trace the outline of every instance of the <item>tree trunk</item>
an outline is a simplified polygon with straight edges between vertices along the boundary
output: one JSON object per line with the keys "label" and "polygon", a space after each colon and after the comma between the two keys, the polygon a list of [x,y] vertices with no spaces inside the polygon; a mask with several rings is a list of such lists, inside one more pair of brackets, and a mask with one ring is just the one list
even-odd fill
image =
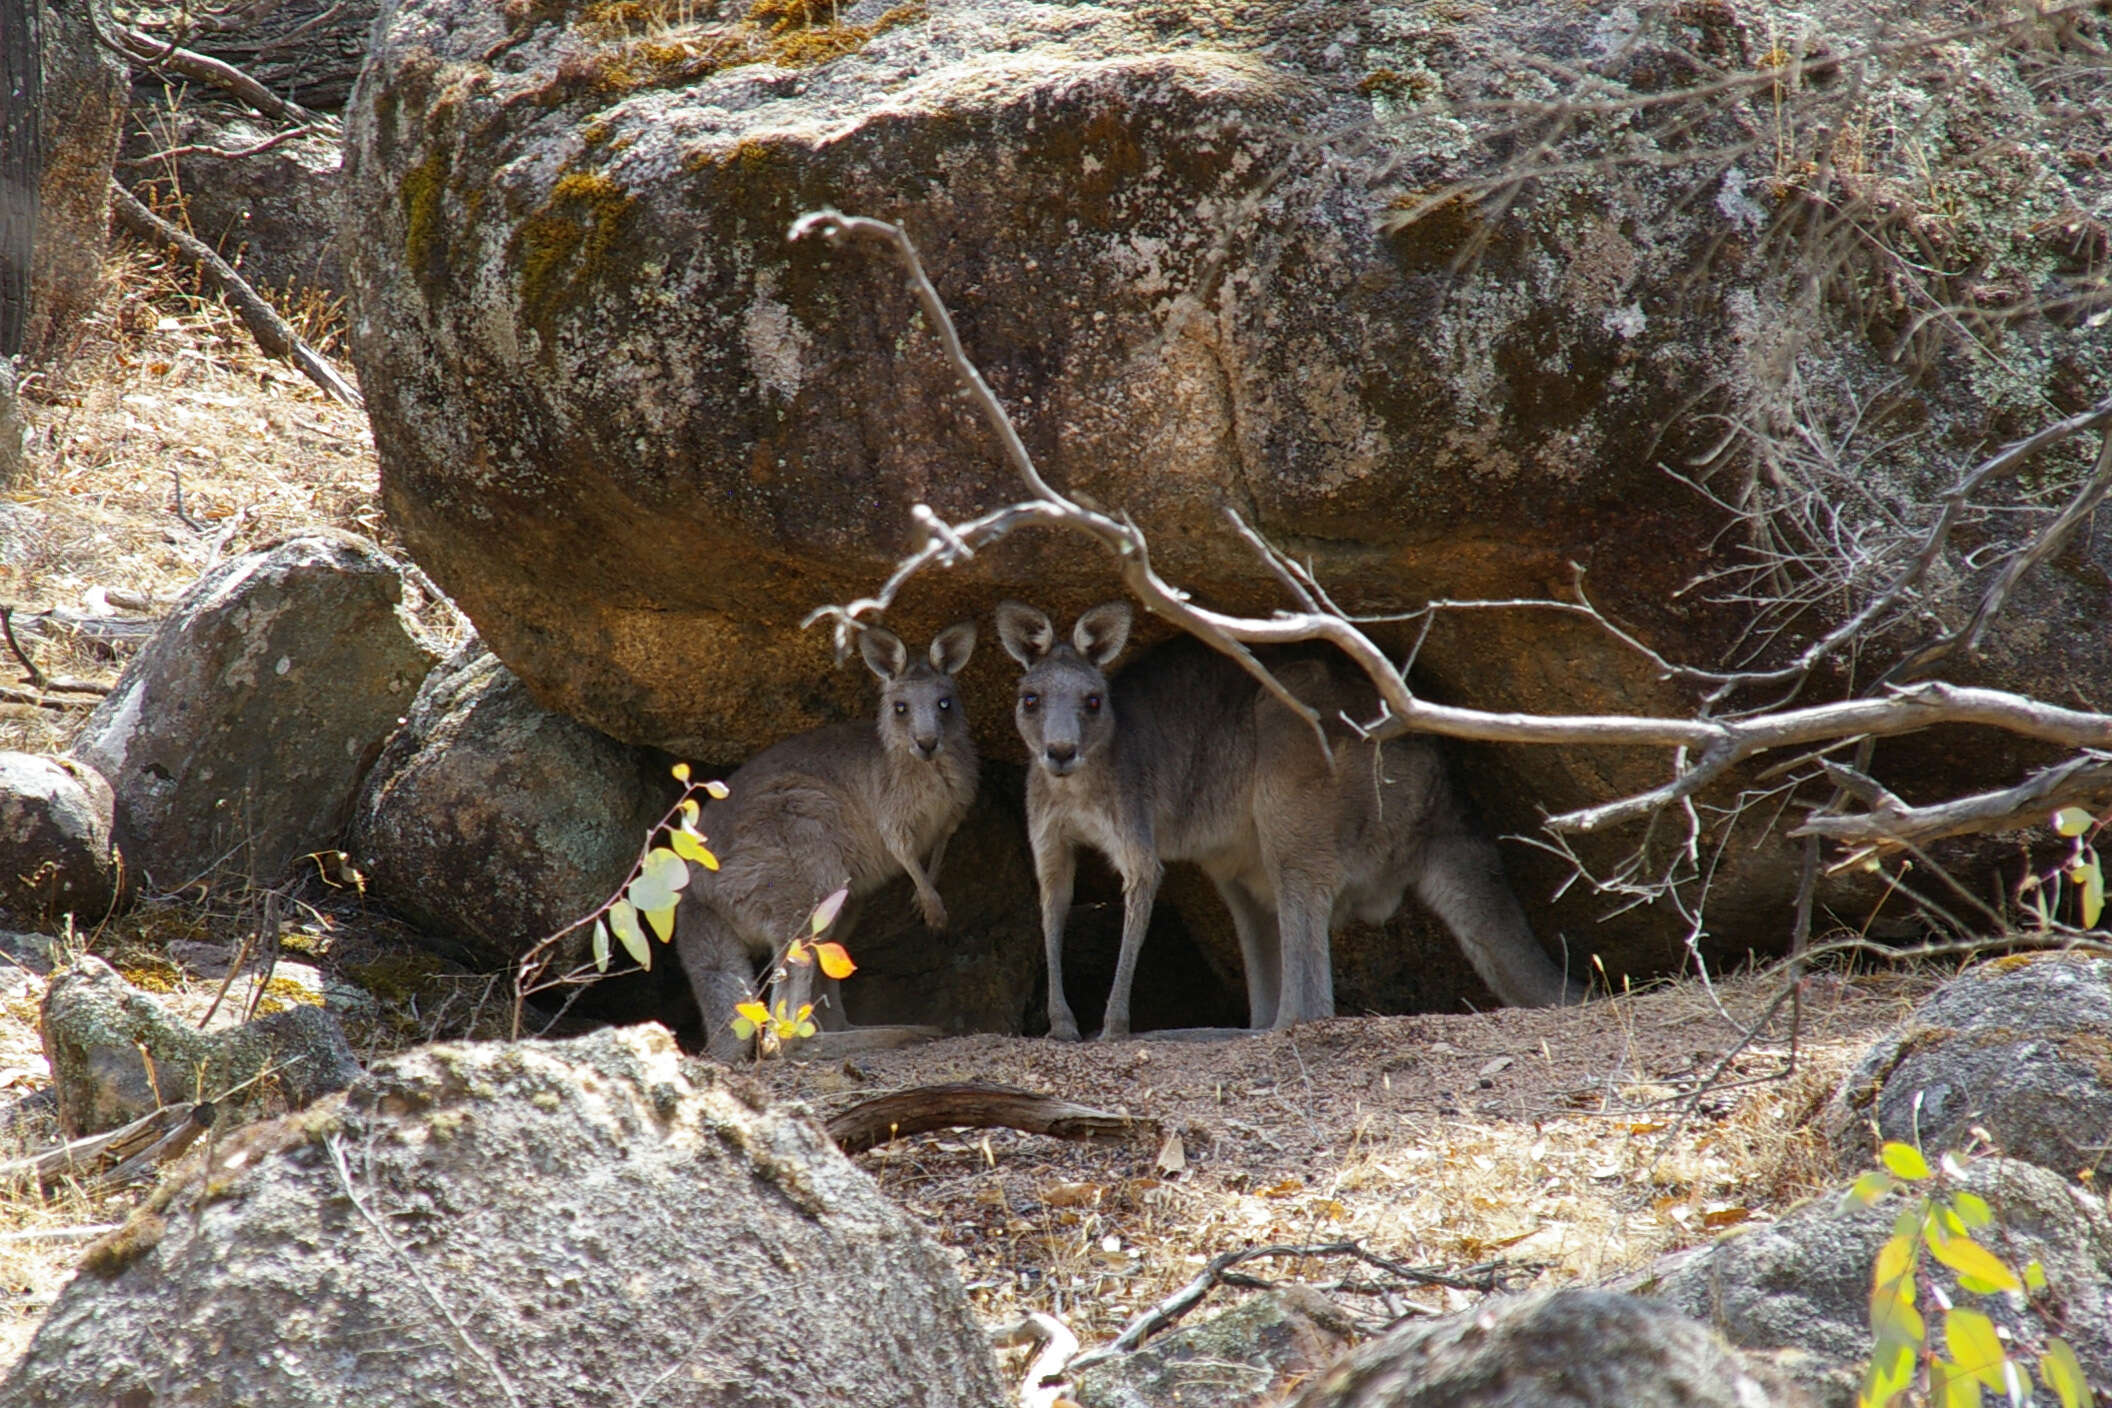
{"label": "tree trunk", "polygon": [[20,354],[29,313],[30,275],[42,161],[40,122],[42,75],[39,0],[0,0],[0,358]]}

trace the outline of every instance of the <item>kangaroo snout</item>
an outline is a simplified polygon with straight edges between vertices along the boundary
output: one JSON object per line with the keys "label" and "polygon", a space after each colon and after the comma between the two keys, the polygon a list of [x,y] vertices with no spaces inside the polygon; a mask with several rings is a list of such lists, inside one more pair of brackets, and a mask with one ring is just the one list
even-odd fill
{"label": "kangaroo snout", "polygon": [[1078,757],[1078,745],[1073,742],[1051,742],[1045,745],[1042,764],[1052,773],[1059,776],[1067,775],[1076,768]]}

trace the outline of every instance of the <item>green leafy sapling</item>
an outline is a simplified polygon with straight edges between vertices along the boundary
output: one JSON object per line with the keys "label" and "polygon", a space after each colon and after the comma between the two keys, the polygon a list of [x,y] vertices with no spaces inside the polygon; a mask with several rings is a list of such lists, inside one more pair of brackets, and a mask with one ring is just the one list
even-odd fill
{"label": "green leafy sapling", "polygon": [[2082,929],[2095,929],[2104,911],[2105,887],[2103,871],[2095,843],[2108,818],[2100,817],[2077,805],[2056,811],[2049,822],[2056,834],[2072,842],[2066,857],[2055,867],[2043,873],[2028,873],[2018,888],[2019,899],[2035,913],[2041,932],[2054,927],[2064,884],[2076,893],[2075,913]]}
{"label": "green leafy sapling", "polygon": [[[1875,1349],[1858,1398],[1858,1408],[1892,1408],[1925,1382],[1923,1402],[1934,1408],[1980,1408],[1985,1391],[2018,1408],[2033,1402],[2032,1383],[2008,1341],[1988,1313],[1959,1302],[1958,1295],[2005,1296],[2017,1304],[2048,1289],[2043,1267],[2031,1260],[2019,1273],[1975,1237],[1998,1224],[1993,1208],[1977,1194],[1958,1186],[1969,1164],[1961,1154],[1946,1153],[1934,1169],[1912,1144],[1892,1141],[1882,1144],[1879,1167],[1859,1176],[1845,1198],[1872,1207],[1895,1194],[1906,1195],[1873,1268],[1870,1310]],[[2036,1354],[2038,1377],[2064,1408],[2092,1408],[2094,1401],[2074,1349],[2062,1338],[2048,1334]],[[1930,1262],[1949,1270],[1955,1290],[1946,1287]],[[1941,1319],[1940,1337],[1931,1333],[1930,1318]]]}

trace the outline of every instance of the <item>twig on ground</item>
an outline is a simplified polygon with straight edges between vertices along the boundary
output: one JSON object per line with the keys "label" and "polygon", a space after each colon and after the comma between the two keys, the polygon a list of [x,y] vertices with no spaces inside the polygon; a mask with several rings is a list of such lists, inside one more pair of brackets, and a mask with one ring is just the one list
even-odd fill
{"label": "twig on ground", "polygon": [[112,46],[135,62],[154,69],[164,69],[185,78],[219,88],[267,116],[304,126],[323,123],[323,117],[274,93],[252,76],[222,60],[182,48],[174,42],[165,43],[120,26]]}
{"label": "twig on ground", "polygon": [[1080,1346],[1077,1336],[1059,1320],[1043,1312],[1034,1311],[1015,1324],[991,1331],[990,1343],[997,1348],[1037,1345],[1042,1346],[1022,1378],[1018,1396],[1021,1408],[1051,1408],[1063,1395],[1062,1381],[1056,1378]]}
{"label": "twig on ground", "polygon": [[210,247],[154,213],[118,182],[111,182],[113,209],[124,227],[143,240],[161,242],[173,247],[185,260],[197,268],[207,283],[225,293],[261,349],[269,355],[290,359],[325,392],[348,406],[359,408],[364,404],[357,389],[321,354],[307,344],[274,308]]}
{"label": "twig on ground", "polygon": [[1063,1367],[1068,1375],[1136,1348],[1153,1334],[1172,1325],[1201,1302],[1215,1285],[1230,1283],[1264,1287],[1267,1283],[1232,1273],[1231,1268],[1252,1259],[1284,1257],[1353,1257],[1407,1284],[1444,1286],[1487,1294],[1502,1290],[1513,1277],[1530,1274],[1536,1268],[1526,1263],[1487,1262],[1453,1271],[1410,1266],[1367,1250],[1358,1240],[1301,1246],[1273,1245],[1221,1253],[1181,1289],[1137,1315],[1114,1341],[1078,1356]]}
{"label": "twig on ground", "polygon": [[825,1124],[831,1138],[847,1155],[862,1152],[895,1138],[945,1128],[1010,1128],[1062,1139],[1111,1142],[1157,1134],[1156,1120],[1108,1112],[1008,1086],[984,1083],[956,1083],[912,1088],[865,1100],[830,1117]]}

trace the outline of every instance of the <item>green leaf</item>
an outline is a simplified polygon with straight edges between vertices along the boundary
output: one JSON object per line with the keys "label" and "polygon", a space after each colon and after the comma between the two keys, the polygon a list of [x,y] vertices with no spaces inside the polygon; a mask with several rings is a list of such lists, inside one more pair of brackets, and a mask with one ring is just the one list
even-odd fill
{"label": "green leaf", "polygon": [[810,920],[812,934],[818,936],[835,921],[848,898],[848,886],[837,889],[816,906],[812,913]]}
{"label": "green leaf", "polygon": [[2046,1350],[2039,1362],[2040,1375],[2047,1386],[2058,1397],[2063,1408],[2094,1408],[2094,1401],[2083,1370],[2071,1346],[2060,1337],[2049,1337]]}
{"label": "green leaf", "polygon": [[1926,1328],[1922,1317],[1913,1304],[1913,1282],[1910,1278],[1892,1283],[1884,1290],[1874,1293],[1871,1299],[1871,1325],[1876,1338],[1880,1343],[1899,1342],[1918,1347],[1926,1342]]}
{"label": "green leaf", "polygon": [[641,968],[649,969],[651,965],[651,951],[649,942],[639,926],[635,910],[629,902],[619,900],[610,907],[607,914],[610,929]]}
{"label": "green leaf", "polygon": [[609,930],[603,920],[597,916],[592,927],[592,954],[597,971],[607,972],[611,955]]}
{"label": "green leaf", "polygon": [[676,906],[672,903],[659,909],[641,911],[655,933],[662,942],[670,942],[673,936],[675,925]]}
{"label": "green leaf", "polygon": [[1959,1272],[1966,1289],[1983,1294],[1999,1291],[2017,1291],[2022,1289],[2022,1282],[2001,1260],[1968,1237],[1946,1237],[1932,1227],[1925,1240],[1932,1254],[1944,1264]]}
{"label": "green leaf", "polygon": [[1898,1187],[1898,1181],[1882,1170],[1869,1170],[1858,1177],[1848,1190],[1847,1199],[1866,1206],[1874,1206]]}
{"label": "green leaf", "polygon": [[2028,1291],[2033,1294],[2040,1294],[2047,1290],[2048,1282],[2043,1266],[2038,1260],[2034,1259],[2027,1262],[2023,1272],[2023,1278]]}
{"label": "green leaf", "polygon": [[753,1037],[757,1030],[756,1024],[746,1017],[737,1015],[729,1021],[729,1027],[740,1040],[747,1040]]}
{"label": "green leaf", "polygon": [[1899,1177],[1911,1181],[1925,1180],[1932,1176],[1932,1169],[1920,1151],[1911,1145],[1895,1141],[1887,1141],[1882,1146],[1880,1158],[1886,1168]]}
{"label": "green leaf", "polygon": [[1952,1196],[1950,1204],[1962,1222],[1969,1228],[1978,1229],[1994,1225],[1994,1213],[1984,1199],[1968,1191],[1960,1191]]}
{"label": "green leaf", "polygon": [[2051,824],[2058,834],[2064,837],[2080,837],[2095,821],[2093,814],[2081,807],[2071,806],[2057,811],[2053,816]]}
{"label": "green leaf", "polygon": [[2087,863],[2081,876],[2080,911],[2083,927],[2087,929],[2095,928],[2103,911],[2105,890],[2102,870],[2094,851],[2086,850]]}
{"label": "green leaf", "polygon": [[654,847],[649,852],[637,878],[631,884],[625,895],[636,909],[648,912],[667,908],[676,902],[678,892],[687,883],[688,871],[686,864],[674,851],[666,847]]}
{"label": "green leaf", "polygon": [[1875,1348],[1862,1390],[1858,1398],[1858,1408],[1888,1408],[1898,1396],[1906,1391],[1913,1379],[1918,1341],[1885,1340],[1881,1338]]}
{"label": "green leaf", "polygon": [[817,1026],[810,1020],[801,1020],[794,1030],[794,1034],[801,1038],[811,1038],[817,1034]]}
{"label": "green leaf", "polygon": [[1968,1375],[1998,1392],[2004,1392],[2002,1368],[2007,1356],[1992,1320],[1980,1311],[1955,1306],[1945,1318],[1944,1340],[1959,1373]]}

